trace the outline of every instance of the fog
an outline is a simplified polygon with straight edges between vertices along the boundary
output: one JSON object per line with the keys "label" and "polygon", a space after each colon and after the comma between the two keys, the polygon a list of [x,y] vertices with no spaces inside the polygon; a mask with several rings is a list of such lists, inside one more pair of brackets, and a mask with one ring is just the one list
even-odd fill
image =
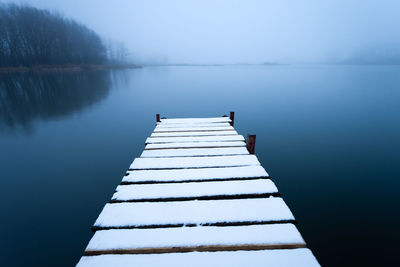
{"label": "fog", "polygon": [[288,0],[264,1],[215,1],[210,0],[196,1],[143,1],[121,0],[106,1],[92,0],[31,0],[29,1],[3,1],[3,2],[26,3],[36,7],[56,10],[62,14],[85,24],[96,31],[104,38],[123,42],[130,52],[133,59],[139,62],[164,63],[246,63],[279,62],[285,63],[308,62],[354,62],[361,58],[361,63],[376,62],[384,63],[386,59],[397,58],[400,62],[400,1],[396,0],[375,1],[369,0],[337,0],[325,1],[315,0],[293,1]]}

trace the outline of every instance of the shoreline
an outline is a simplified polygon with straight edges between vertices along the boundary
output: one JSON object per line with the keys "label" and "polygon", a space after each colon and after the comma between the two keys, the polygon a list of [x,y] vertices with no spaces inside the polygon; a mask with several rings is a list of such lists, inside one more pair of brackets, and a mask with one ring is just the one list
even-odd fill
{"label": "shoreline", "polygon": [[133,64],[98,64],[100,65],[92,64],[77,65],[73,64],[65,64],[61,65],[37,65],[29,66],[7,67],[0,67],[0,74],[5,73],[22,73],[31,72],[42,73],[65,72],[70,72],[91,71],[108,70],[123,69],[127,69],[142,68],[142,66]]}

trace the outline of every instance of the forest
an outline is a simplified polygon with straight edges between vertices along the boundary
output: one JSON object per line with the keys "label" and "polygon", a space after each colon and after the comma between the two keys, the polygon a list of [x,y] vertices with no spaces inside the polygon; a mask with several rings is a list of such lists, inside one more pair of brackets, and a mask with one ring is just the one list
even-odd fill
{"label": "forest", "polygon": [[108,54],[107,48],[99,35],[87,27],[83,25],[65,17],[58,13],[23,5],[7,4],[0,4],[0,67],[29,67],[37,65],[61,65],[70,64],[74,65],[97,64],[104,64],[110,61]]}

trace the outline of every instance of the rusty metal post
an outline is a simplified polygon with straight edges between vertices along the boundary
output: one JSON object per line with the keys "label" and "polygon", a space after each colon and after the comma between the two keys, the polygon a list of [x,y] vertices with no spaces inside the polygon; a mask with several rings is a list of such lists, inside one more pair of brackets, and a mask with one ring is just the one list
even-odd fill
{"label": "rusty metal post", "polygon": [[234,124],[234,113],[232,110],[230,113],[230,118],[231,122],[230,123],[232,127]]}
{"label": "rusty metal post", "polygon": [[156,114],[156,122],[161,122],[160,118],[160,114]]}
{"label": "rusty metal post", "polygon": [[256,135],[248,135],[247,138],[246,144],[247,150],[248,150],[250,154],[254,154],[255,150]]}

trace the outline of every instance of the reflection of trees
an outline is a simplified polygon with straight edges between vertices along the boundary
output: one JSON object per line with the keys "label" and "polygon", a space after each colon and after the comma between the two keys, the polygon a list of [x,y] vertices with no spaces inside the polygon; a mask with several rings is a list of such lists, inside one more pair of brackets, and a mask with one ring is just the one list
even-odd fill
{"label": "reflection of trees", "polygon": [[105,98],[108,94],[110,86],[110,75],[106,72],[70,72],[72,73],[42,74],[35,74],[31,73],[19,74],[8,74],[0,75],[0,129],[4,127],[11,128],[21,127],[29,128],[33,120],[38,119],[49,119],[69,115],[93,104]]}

